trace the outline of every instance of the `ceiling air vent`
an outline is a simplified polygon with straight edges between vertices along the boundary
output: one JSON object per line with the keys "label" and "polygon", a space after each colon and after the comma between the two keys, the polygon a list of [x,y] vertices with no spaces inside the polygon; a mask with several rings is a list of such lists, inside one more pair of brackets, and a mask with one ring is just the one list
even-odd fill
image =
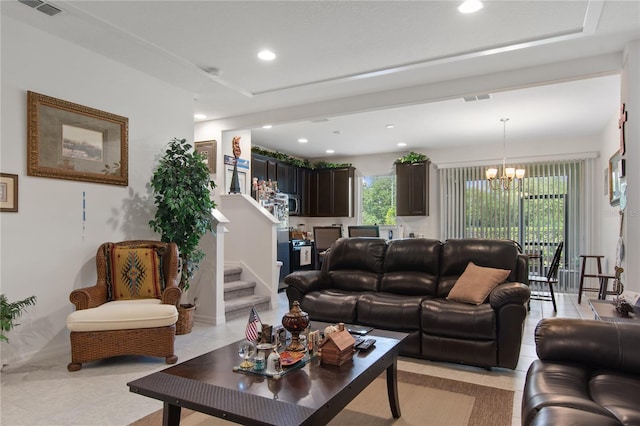
{"label": "ceiling air vent", "polygon": [[475,95],[469,96],[463,98],[465,102],[470,102],[474,101],[491,99],[491,95],[489,94],[483,94],[479,95]]}
{"label": "ceiling air vent", "polygon": [[40,0],[19,0],[19,2],[24,4],[41,12],[49,16],[53,16],[63,11],[48,3],[46,3]]}

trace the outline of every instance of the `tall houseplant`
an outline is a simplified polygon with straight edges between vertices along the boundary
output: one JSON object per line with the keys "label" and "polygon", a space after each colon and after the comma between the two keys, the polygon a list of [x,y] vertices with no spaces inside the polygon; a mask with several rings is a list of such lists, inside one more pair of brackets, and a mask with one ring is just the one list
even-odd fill
{"label": "tall houseplant", "polygon": [[216,187],[215,183],[211,180],[204,156],[194,150],[186,140],[174,138],[159,161],[152,178],[151,185],[154,195],[154,202],[157,208],[154,219],[149,221],[150,228],[161,234],[161,241],[177,243],[182,265],[182,273],[179,286],[185,293],[189,288],[190,282],[205,254],[198,247],[201,237],[212,230],[211,209],[217,206],[210,196],[210,190]]}

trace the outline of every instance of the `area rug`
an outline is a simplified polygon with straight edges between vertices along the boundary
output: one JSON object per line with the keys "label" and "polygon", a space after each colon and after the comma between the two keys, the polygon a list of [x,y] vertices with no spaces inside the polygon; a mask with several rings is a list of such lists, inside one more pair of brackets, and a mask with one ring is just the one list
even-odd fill
{"label": "area rug", "polygon": [[[374,425],[420,426],[431,425],[444,426],[485,425],[490,426],[511,425],[514,392],[475,384],[403,371],[398,371],[398,390],[402,417],[398,420],[392,417],[387,396],[385,376],[378,378],[328,424],[333,426],[358,425]],[[180,425],[185,426],[207,426],[228,425],[232,423],[200,413],[183,409]],[[162,424],[162,410],[159,410],[131,424],[131,426],[158,426]]]}

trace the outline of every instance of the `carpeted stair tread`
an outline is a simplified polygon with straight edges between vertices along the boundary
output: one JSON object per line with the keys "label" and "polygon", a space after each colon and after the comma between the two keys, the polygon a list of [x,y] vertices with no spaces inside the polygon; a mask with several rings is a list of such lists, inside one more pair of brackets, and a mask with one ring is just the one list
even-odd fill
{"label": "carpeted stair tread", "polygon": [[225,302],[228,301],[246,296],[254,295],[254,290],[256,285],[255,281],[235,280],[237,281],[225,282],[224,285],[224,298]]}
{"label": "carpeted stair tread", "polygon": [[255,306],[257,311],[265,311],[269,309],[270,301],[270,296],[250,295],[226,301],[225,302],[225,314],[226,320],[247,316],[248,317],[251,306]]}

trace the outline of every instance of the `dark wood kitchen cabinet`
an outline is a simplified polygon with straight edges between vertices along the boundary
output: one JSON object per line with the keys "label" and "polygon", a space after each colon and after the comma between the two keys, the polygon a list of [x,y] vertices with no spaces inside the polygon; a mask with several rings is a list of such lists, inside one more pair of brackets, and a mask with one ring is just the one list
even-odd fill
{"label": "dark wood kitchen cabinet", "polygon": [[[355,168],[351,167],[345,167],[341,168],[315,170],[315,182],[312,182],[313,186],[311,195],[315,200],[315,213],[313,209],[313,198],[311,202],[311,216],[326,217],[354,217],[354,211]],[[315,198],[313,193],[315,189]]]}
{"label": "dark wood kitchen cabinet", "polygon": [[279,191],[290,194],[299,194],[299,178],[298,167],[286,163],[273,158],[257,154],[252,154],[251,173],[253,179],[255,177],[261,180],[277,182]]}
{"label": "dark wood kitchen cabinet", "polygon": [[269,181],[267,180],[277,181],[277,161],[272,158],[257,154],[252,154],[251,161],[251,172],[252,178],[255,177],[259,180]]}
{"label": "dark wood kitchen cabinet", "polygon": [[428,216],[429,208],[429,161],[424,161],[410,164],[396,164],[396,212],[397,216]]}

